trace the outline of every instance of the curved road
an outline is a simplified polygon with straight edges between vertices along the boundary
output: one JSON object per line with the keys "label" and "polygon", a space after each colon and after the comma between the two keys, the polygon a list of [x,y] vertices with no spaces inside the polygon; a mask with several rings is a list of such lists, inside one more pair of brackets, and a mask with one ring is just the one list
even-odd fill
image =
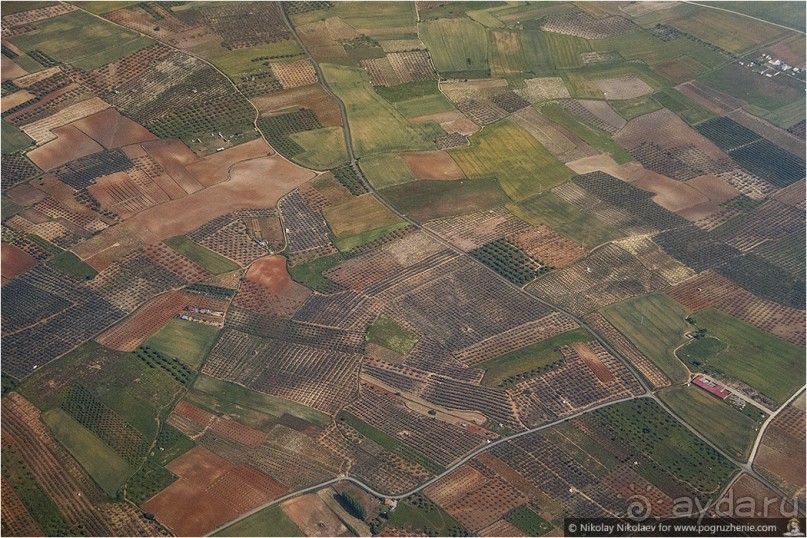
{"label": "curved road", "polygon": [[[546,429],[604,407],[627,401],[648,397],[654,400],[694,435],[712,448],[737,467],[740,472],[722,488],[721,492],[731,485],[742,472],[749,474],[783,498],[789,498],[780,489],[755,471],[751,463],[764,431],[769,421],[799,394],[801,390],[775,412],[760,429],[751,456],[747,462],[738,461],[716,446],[679,417],[663,402],[657,396],[630,362],[615,350],[589,326],[582,320],[564,309],[540,299],[529,292],[517,286],[440,236],[427,229],[400,212],[383,198],[366,179],[358,165],[353,149],[349,124],[344,104],[340,98],[333,92],[323,74],[319,64],[309,52],[283,9],[283,15],[296,41],[311,61],[322,85],[326,91],[336,102],[340,111],[345,139],[351,165],[360,180],[372,195],[389,210],[459,255],[466,256],[512,288],[553,309],[562,312],[588,331],[592,336],[631,371],[645,391],[643,394],[610,401],[518,433],[484,445],[468,454],[453,464],[443,472],[405,493],[390,495],[375,490],[360,480],[347,476],[339,477],[287,494],[246,513],[214,530],[209,534],[214,534],[270,506],[300,495],[343,481],[348,481],[379,497],[394,499],[401,499],[420,491],[437,481],[481,453],[502,443]],[[719,496],[710,503],[719,501]]]}
{"label": "curved road", "polygon": [[[566,310],[541,299],[519,287],[457,247],[400,212],[382,197],[368,181],[359,167],[353,149],[350,128],[344,103],[331,89],[319,65],[300,38],[283,8],[283,16],[294,38],[310,60],[324,89],[336,102],[340,111],[345,139],[351,165],[360,180],[372,195],[390,211],[454,252],[481,266],[496,278],[512,288],[553,309],[563,313],[589,332],[601,345],[624,364],[639,382],[645,392],[640,395],[606,402],[568,416],[484,445],[460,459],[439,475],[402,494],[387,495],[352,477],[338,477],[285,495],[242,515],[211,532],[213,534],[238,522],[269,506],[308,492],[317,490],[340,481],[349,481],[379,497],[400,499],[422,490],[486,450],[515,438],[534,433],[604,407],[623,402],[646,397],[653,399],[692,433],[738,467],[741,471],[751,475],[783,498],[788,498],[779,488],[757,473],[751,464],[760,443],[762,435],[770,421],[791,401],[797,397],[801,390],[770,416],[760,429],[748,462],[739,462],[726,454],[670,410],[656,395],[634,366],[620,354],[585,322]],[[252,105],[256,112],[254,124],[257,130],[258,109],[238,89],[230,78],[208,60],[158,40],[170,47],[195,57],[212,67],[229,81],[238,93]],[[78,4],[79,9],[108,22],[113,22],[85,10]],[[748,15],[736,13],[760,21],[780,26]],[[702,7],[726,10],[689,2]],[[259,134],[263,137],[263,133],[258,129]]]}

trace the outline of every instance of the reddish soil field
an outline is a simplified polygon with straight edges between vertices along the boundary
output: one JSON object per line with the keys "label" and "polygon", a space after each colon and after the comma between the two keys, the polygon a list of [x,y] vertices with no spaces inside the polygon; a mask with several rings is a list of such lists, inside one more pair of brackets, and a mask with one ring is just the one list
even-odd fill
{"label": "reddish soil field", "polygon": [[455,502],[484,485],[489,479],[473,467],[466,464],[446,476],[424,490],[424,494],[441,506],[445,507]]}
{"label": "reddish soil field", "polygon": [[22,184],[9,189],[5,194],[14,202],[22,206],[33,205],[49,197],[47,193],[28,184]]}
{"label": "reddish soil field", "polygon": [[219,417],[195,406],[183,400],[178,403],[175,409],[175,414],[199,424],[203,428],[208,428],[232,440],[247,446],[256,447],[266,440],[267,434],[263,432],[250,428],[239,423],[225,418]]}
{"label": "reddish soil field", "polygon": [[281,510],[308,536],[354,536],[327,506],[321,498],[315,494],[311,493],[281,503]]}
{"label": "reddish soil field", "polygon": [[40,529],[28,510],[19,498],[7,481],[2,481],[0,484],[3,502],[0,508],[2,516],[4,533],[8,536],[45,536]]}
{"label": "reddish soil field", "polygon": [[75,127],[68,125],[51,130],[57,138],[27,153],[28,158],[42,170],[48,170],[87,155],[102,151],[103,147]]}
{"label": "reddish soil field", "polygon": [[123,116],[115,108],[110,108],[82,119],[71,124],[108,149],[157,139],[157,137],[137,123]]}
{"label": "reddish soil field", "polygon": [[571,346],[580,356],[586,364],[601,382],[607,383],[614,379],[613,375],[607,367],[591,350],[586,343],[578,342],[571,345]]}
{"label": "reddish soil field", "polygon": [[3,278],[11,279],[33,267],[38,263],[36,259],[20,249],[8,243],[2,243],[2,249],[0,252],[0,273]]}
{"label": "reddish soil field", "polygon": [[259,158],[273,154],[272,148],[268,146],[262,137],[223,151],[214,153],[196,162],[187,165],[187,170],[191,172],[202,186],[207,187],[229,180],[229,171],[235,164],[246,160]]}
{"label": "reddish soil field", "polygon": [[301,107],[311,109],[324,127],[341,126],[341,117],[337,104],[329,94],[318,84],[290,89],[263,96],[260,96],[250,99],[262,114],[274,112],[293,107]]}
{"label": "reddish soil field", "polygon": [[121,351],[133,351],[141,344],[156,332],[186,306],[194,304],[196,297],[179,292],[169,292],[151,300],[141,307],[130,317],[98,337],[97,341],[104,346]]}
{"label": "reddish soil field", "polygon": [[219,479],[232,469],[234,465],[200,445],[166,465],[168,470],[181,478],[143,504],[144,511],[152,513],[177,536],[202,536],[214,529],[238,516],[239,512],[225,503],[223,499],[215,497],[206,491]]}
{"label": "reddish soil field", "polygon": [[255,159],[237,164],[230,170],[230,180],[187,196],[180,200],[175,200],[146,210],[134,216],[122,225],[130,230],[145,243],[151,244],[159,242],[166,238],[187,233],[217,217],[236,209],[275,207],[279,198],[313,177],[313,172],[293,164],[279,157],[274,156]]}
{"label": "reddish soil field", "polygon": [[410,170],[417,179],[430,180],[451,180],[464,179],[465,175],[460,168],[447,152],[439,151],[427,151],[411,153],[404,153],[402,156]]}
{"label": "reddish soil field", "polygon": [[637,117],[628,122],[614,137],[624,148],[633,148],[645,142],[653,142],[664,150],[690,145],[694,145],[699,150],[714,160],[724,160],[728,156],[714,144],[689,126],[674,113],[666,109],[661,110]]}
{"label": "reddish soil field", "polygon": [[557,233],[545,226],[541,225],[518,233],[505,236],[507,240],[513,243],[527,254],[540,260],[545,264],[554,267],[563,267],[572,263],[585,255],[587,250],[574,241]]}
{"label": "reddish soil field", "polygon": [[407,120],[411,123],[420,123],[430,121],[438,122],[442,128],[448,133],[457,132],[464,135],[470,135],[480,130],[480,127],[461,112],[457,110],[446,112],[413,117]]}
{"label": "reddish soil field", "polygon": [[198,158],[185,144],[178,140],[166,140],[155,142],[149,142],[142,145],[148,155],[162,167],[185,192],[190,193],[195,192],[203,188],[194,175],[187,170],[186,166],[196,162]]}
{"label": "reddish soil field", "polygon": [[309,293],[305,287],[293,281],[288,273],[286,266],[286,258],[280,255],[276,255],[260,259],[253,263],[246,275],[246,278],[262,286],[268,291],[277,295],[286,296],[294,298],[302,294],[308,295]]}

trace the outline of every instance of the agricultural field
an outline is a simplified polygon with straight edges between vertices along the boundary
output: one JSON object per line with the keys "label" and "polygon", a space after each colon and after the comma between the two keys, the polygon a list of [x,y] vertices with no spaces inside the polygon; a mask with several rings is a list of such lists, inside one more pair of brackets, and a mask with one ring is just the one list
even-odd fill
{"label": "agricultural field", "polygon": [[[698,328],[706,329],[708,335],[724,343],[724,347],[711,348],[701,355],[688,359],[691,367],[709,374],[722,375],[747,383],[778,404],[787,400],[798,388],[805,367],[801,350],[789,343],[767,334],[714,308],[708,308],[690,316]],[[766,361],[764,370],[759,368],[759,359],[764,356]],[[727,352],[730,346],[731,352]]]}
{"label": "agricultural field", "polygon": [[369,80],[363,70],[328,64],[324,64],[323,71],[327,82],[338,96],[346,102],[347,116],[351,126],[351,135],[357,157],[382,152],[433,149],[435,144],[424,126],[407,123],[397,110],[374,91],[370,85]]}
{"label": "agricultural field", "polygon": [[459,148],[450,151],[451,155],[469,178],[478,178],[494,176],[498,178],[502,188],[512,200],[517,202],[556,186],[571,178],[573,173],[560,162],[527,132],[512,122],[505,120],[490,126],[471,137],[471,146],[467,148]]}
{"label": "agricultural field", "polygon": [[747,458],[757,432],[766,415],[751,405],[741,401],[737,403],[720,400],[697,387],[691,385],[687,387],[678,386],[670,388],[660,393],[660,398],[673,412],[681,417],[698,431],[732,456],[742,461]]}
{"label": "agricultural field", "polygon": [[460,73],[464,74],[463,78],[478,78],[480,74],[489,73],[488,42],[485,28],[480,24],[474,21],[462,18],[450,18],[424,22],[420,26],[420,32],[421,38],[430,51],[436,71],[447,78],[458,78]]}
{"label": "agricultural field", "polygon": [[662,294],[653,293],[608,306],[602,310],[602,314],[613,325],[649,359],[676,384],[688,381],[689,375],[687,368],[677,357],[675,351],[678,347],[686,342],[684,335],[690,328],[686,321],[687,311],[683,308]]}
{"label": "agricultural field", "polygon": [[171,320],[144,344],[164,355],[178,358],[192,367],[199,367],[209,351],[211,349],[217,333],[217,327],[175,318]]}
{"label": "agricultural field", "polygon": [[[646,496],[654,518],[671,518],[680,499],[711,501],[732,495],[804,497],[805,187],[804,6],[782,2],[334,2],[2,2],[0,190],[2,233],[2,535],[8,536],[560,536],[566,517],[629,518],[636,495]],[[731,392],[724,400],[692,383],[696,375],[713,380]]]}

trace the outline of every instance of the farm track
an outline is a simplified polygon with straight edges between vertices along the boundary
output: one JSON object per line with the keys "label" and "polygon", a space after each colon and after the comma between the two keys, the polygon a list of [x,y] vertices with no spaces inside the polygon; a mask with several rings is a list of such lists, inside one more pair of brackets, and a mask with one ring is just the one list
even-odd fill
{"label": "farm track", "polygon": [[[654,400],[694,435],[711,447],[737,467],[739,471],[750,475],[783,498],[788,498],[777,486],[758,474],[753,467],[752,462],[768,424],[772,418],[784,409],[801,391],[777,409],[759,431],[748,462],[738,462],[712,443],[674,413],[656,396],[638,370],[585,322],[564,309],[543,300],[514,284],[457,247],[400,212],[381,196],[367,180],[358,165],[353,149],[349,125],[344,103],[331,89],[323,75],[320,65],[312,56],[300,38],[284,9],[280,10],[294,38],[310,60],[324,89],[336,102],[340,111],[345,139],[351,166],[360,180],[374,197],[397,216],[461,256],[465,256],[507,285],[539,302],[564,314],[575,321],[593,336],[606,350],[623,363],[635,377],[645,391],[643,394],[608,402],[571,415],[484,445],[453,464],[443,472],[410,491],[399,495],[386,495],[351,477],[338,477],[285,495],[242,515],[209,533],[213,534],[238,522],[269,506],[311,491],[342,481],[349,481],[377,496],[398,499],[417,493],[493,446],[542,430],[596,410],[618,403],[648,397]],[[246,98],[229,77],[207,60],[159,40],[155,40],[173,49],[197,58],[213,68],[230,83],[241,96]],[[83,9],[79,3],[78,8],[97,18],[124,28],[129,28]],[[271,146],[257,126],[259,111],[252,102],[247,99],[257,112],[253,124],[267,144]],[[764,22],[769,22],[748,15],[744,16]],[[709,506],[720,499],[714,498]],[[800,508],[799,513],[804,515],[804,509]],[[277,153],[282,159],[288,159]],[[731,480],[726,483],[730,484],[735,480]],[[694,2],[687,2],[701,6]]]}

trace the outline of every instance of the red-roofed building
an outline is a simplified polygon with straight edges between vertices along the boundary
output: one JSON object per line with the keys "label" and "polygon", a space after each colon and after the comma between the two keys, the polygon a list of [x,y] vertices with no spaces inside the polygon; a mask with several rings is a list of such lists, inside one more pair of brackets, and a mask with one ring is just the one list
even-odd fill
{"label": "red-roofed building", "polygon": [[698,375],[692,381],[693,384],[698,387],[723,400],[730,396],[731,392],[721,385],[716,382],[702,376]]}

